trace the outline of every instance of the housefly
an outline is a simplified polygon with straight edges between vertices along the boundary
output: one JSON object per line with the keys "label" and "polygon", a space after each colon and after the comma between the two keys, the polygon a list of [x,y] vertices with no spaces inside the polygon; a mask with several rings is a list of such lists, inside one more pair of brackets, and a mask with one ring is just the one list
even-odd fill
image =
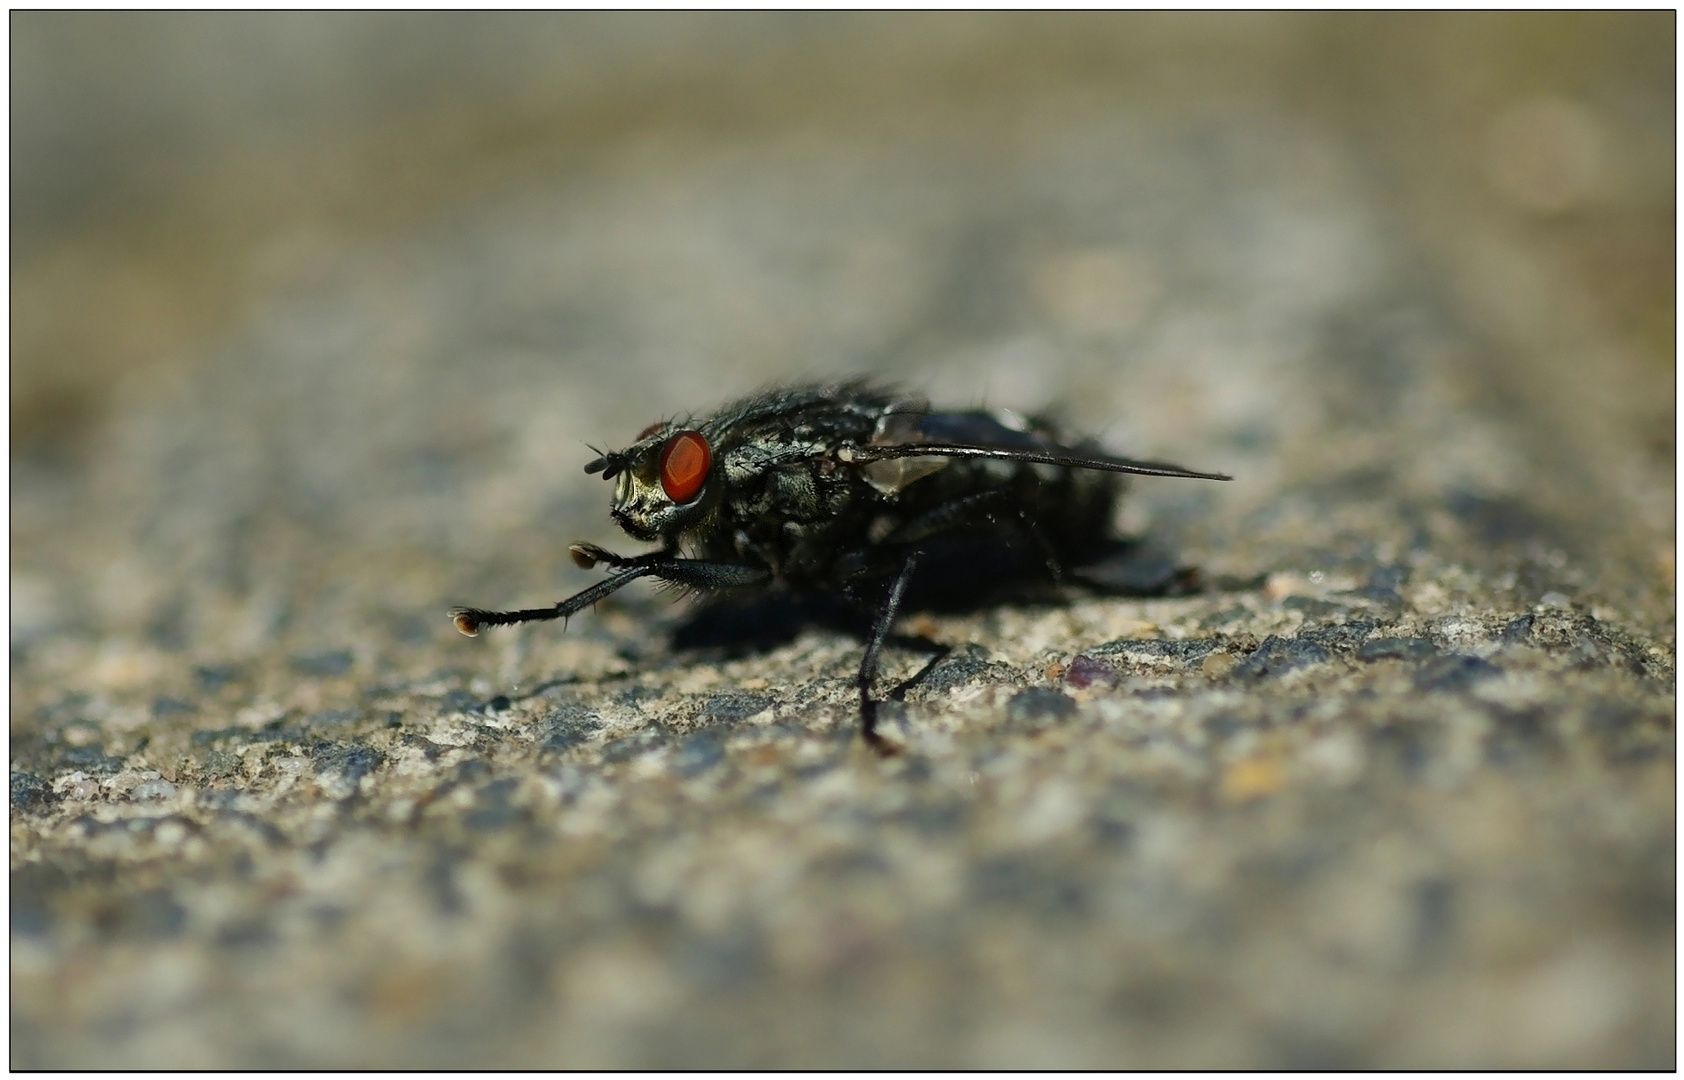
{"label": "housefly", "polygon": [[687,591],[774,589],[800,594],[841,594],[874,615],[857,676],[862,734],[878,750],[893,750],[875,731],[877,705],[871,693],[880,653],[922,560],[950,550],[954,537],[1002,535],[1033,555],[1054,581],[1111,545],[1110,523],[1124,474],[1217,480],[1232,478],[1164,463],[1113,457],[1090,440],[1072,439],[1050,421],[1000,410],[933,411],[926,402],[859,380],[832,385],[774,388],[725,406],[710,417],[659,422],[646,428],[628,448],[601,454],[584,469],[615,484],[611,517],[633,539],[658,546],[646,555],[622,556],[587,542],[571,545],[570,554],[580,568],[606,567],[609,577],[554,606],[508,611],[456,608],[450,614],[460,632],[475,636],[482,627],[570,617],[638,578],[647,577]]}

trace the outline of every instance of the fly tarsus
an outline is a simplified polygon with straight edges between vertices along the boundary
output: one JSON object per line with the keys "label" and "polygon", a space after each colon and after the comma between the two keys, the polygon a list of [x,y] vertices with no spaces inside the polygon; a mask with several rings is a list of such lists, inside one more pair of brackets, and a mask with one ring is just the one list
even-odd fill
{"label": "fly tarsus", "polygon": [[449,614],[458,631],[468,636],[476,636],[483,627],[567,618],[611,594],[632,580],[653,573],[656,569],[651,566],[637,566],[623,571],[547,608],[495,611],[473,608],[453,608]]}
{"label": "fly tarsus", "polygon": [[677,561],[670,550],[662,550],[632,557],[621,556],[597,545],[586,542],[577,542],[569,546],[569,553],[573,562],[582,569],[594,569],[599,563],[618,569],[659,565]]}

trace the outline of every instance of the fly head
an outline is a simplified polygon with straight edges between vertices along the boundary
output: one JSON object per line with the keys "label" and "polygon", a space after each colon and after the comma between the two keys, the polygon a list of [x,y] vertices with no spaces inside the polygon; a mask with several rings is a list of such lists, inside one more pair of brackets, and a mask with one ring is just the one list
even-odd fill
{"label": "fly head", "polygon": [[604,454],[586,466],[586,473],[599,473],[616,484],[611,514],[618,525],[630,536],[642,542],[673,541],[681,533],[699,523],[716,500],[717,479],[712,446],[701,432],[664,421],[647,427],[629,449]]}

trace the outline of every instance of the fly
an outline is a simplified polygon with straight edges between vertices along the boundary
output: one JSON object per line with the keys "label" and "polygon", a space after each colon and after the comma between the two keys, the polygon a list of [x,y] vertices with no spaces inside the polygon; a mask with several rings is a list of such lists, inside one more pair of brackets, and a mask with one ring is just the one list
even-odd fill
{"label": "fly", "polygon": [[569,547],[580,568],[607,567],[608,578],[550,607],[505,611],[455,607],[450,614],[458,630],[472,637],[483,627],[570,617],[638,578],[648,577],[692,592],[769,588],[801,593],[840,593],[874,614],[857,678],[862,736],[880,752],[894,750],[876,731],[877,705],[871,694],[880,654],[922,559],[937,557],[955,538],[997,533],[1027,544],[1055,582],[1111,544],[1110,520],[1126,474],[1226,481],[1231,476],[1109,455],[1091,440],[1071,439],[1049,421],[1001,410],[932,411],[927,402],[859,380],[832,385],[774,388],[728,405],[708,418],[653,423],[626,449],[601,454],[584,468],[615,484],[611,516],[630,537],[658,547],[645,555],[623,556],[586,542]]}

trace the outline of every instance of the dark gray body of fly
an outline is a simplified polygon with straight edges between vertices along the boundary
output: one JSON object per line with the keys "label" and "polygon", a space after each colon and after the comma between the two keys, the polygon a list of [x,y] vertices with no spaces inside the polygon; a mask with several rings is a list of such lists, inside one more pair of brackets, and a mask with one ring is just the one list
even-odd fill
{"label": "dark gray body of fly", "polygon": [[[1002,412],[930,412],[922,401],[855,386],[776,390],[737,403],[696,426],[713,447],[723,482],[676,535],[678,549],[699,559],[753,562],[767,567],[773,583],[797,589],[842,587],[857,576],[897,570],[906,548],[948,530],[1034,522],[1055,556],[1072,566],[1103,542],[1121,483],[1115,474],[1009,460],[975,460],[938,457],[849,462],[853,448],[936,440],[1041,449],[1059,448],[1059,434],[1049,423]],[[654,533],[637,515],[642,499],[618,512],[633,535]]]}
{"label": "dark gray body of fly", "polygon": [[615,482],[612,517],[630,537],[660,545],[656,552],[627,558],[584,543],[570,549],[579,566],[607,565],[614,573],[603,582],[549,608],[501,612],[462,607],[451,611],[458,628],[471,635],[484,626],[568,617],[640,576],[696,591],[761,587],[875,597],[877,611],[859,675],[862,733],[878,750],[890,749],[874,730],[875,704],[870,695],[878,655],[922,557],[965,533],[1003,533],[1032,550],[1054,579],[1105,547],[1123,473],[1222,480],[1227,476],[1108,455],[1093,442],[1071,440],[1048,421],[1000,410],[932,411],[925,401],[859,382],[771,389],[729,405],[707,418],[654,423],[627,449],[603,454],[585,468]]}

